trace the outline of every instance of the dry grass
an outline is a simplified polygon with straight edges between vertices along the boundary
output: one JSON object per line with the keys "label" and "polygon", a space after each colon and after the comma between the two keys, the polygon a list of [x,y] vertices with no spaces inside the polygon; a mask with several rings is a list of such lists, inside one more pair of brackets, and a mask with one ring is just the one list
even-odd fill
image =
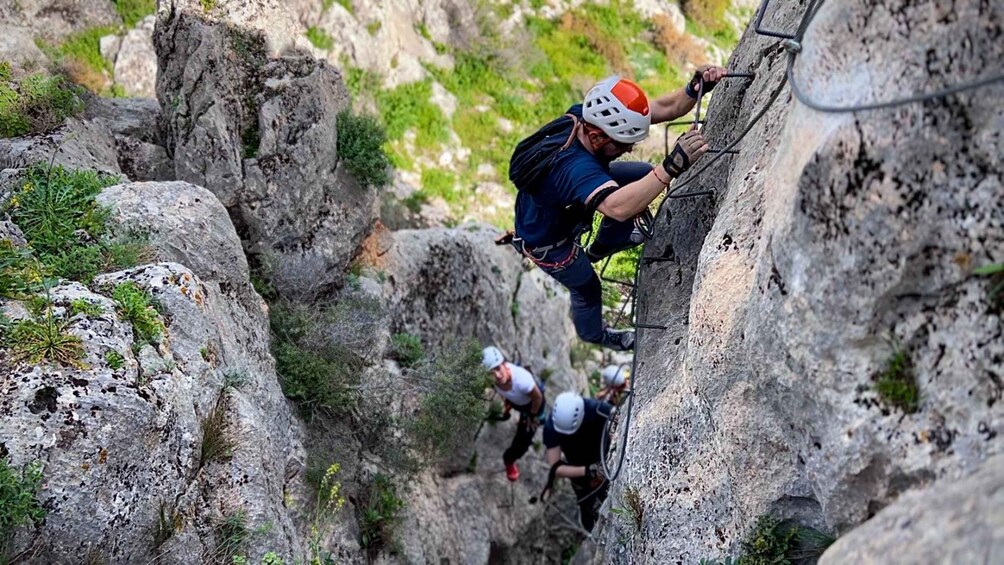
{"label": "dry grass", "polygon": [[567,12],[561,17],[560,30],[583,36],[595,52],[607,60],[613,70],[619,75],[625,78],[634,79],[634,72],[622,43],[618,41],[614,41],[607,37],[595,23],[572,12]]}
{"label": "dry grass", "polygon": [[690,36],[683,32],[678,31],[669,17],[658,13],[652,19],[655,29],[654,43],[664,52],[671,63],[680,66],[703,64],[707,62],[707,56],[704,49]]}

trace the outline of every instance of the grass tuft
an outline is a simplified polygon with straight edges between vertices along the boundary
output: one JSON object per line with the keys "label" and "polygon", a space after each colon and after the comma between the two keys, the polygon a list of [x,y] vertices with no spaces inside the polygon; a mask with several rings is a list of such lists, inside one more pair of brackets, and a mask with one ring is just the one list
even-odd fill
{"label": "grass tuft", "polygon": [[38,524],[45,517],[46,512],[36,497],[42,483],[43,474],[41,464],[37,462],[26,465],[20,469],[13,468],[5,456],[0,462],[0,561],[5,563],[11,549],[10,545],[15,531],[18,527]]}
{"label": "grass tuft", "polygon": [[14,137],[47,132],[63,123],[66,118],[81,113],[84,105],[80,97],[81,89],[69,83],[61,76],[47,76],[42,73],[34,73],[18,78],[14,77],[7,62],[0,60],[0,102],[0,137]]}
{"label": "grass tuft", "polygon": [[425,352],[420,338],[410,333],[396,333],[391,338],[391,351],[392,357],[405,367],[413,367],[425,357]]}
{"label": "grass tuft", "polygon": [[916,412],[919,408],[920,396],[915,377],[914,370],[908,351],[897,347],[889,359],[883,372],[878,375],[875,385],[875,389],[886,404],[899,408],[908,414]]}
{"label": "grass tuft", "polygon": [[124,25],[128,28],[132,28],[140,21],[147,16],[156,12],[156,0],[113,0],[115,9],[123,21]]}

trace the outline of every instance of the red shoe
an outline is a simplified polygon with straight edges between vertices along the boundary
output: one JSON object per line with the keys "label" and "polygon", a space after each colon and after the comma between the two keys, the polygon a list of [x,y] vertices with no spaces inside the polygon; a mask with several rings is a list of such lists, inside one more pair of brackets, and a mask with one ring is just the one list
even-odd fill
{"label": "red shoe", "polygon": [[519,479],[520,473],[518,468],[515,462],[505,465],[506,471],[506,475],[509,481],[515,481]]}

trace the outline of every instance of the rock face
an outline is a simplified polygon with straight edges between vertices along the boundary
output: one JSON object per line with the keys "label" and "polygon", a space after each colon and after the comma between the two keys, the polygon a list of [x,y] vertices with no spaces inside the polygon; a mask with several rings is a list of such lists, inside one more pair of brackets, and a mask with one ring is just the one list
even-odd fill
{"label": "rock face", "polygon": [[[970,475],[1001,448],[1004,325],[988,299],[989,281],[971,275],[972,267],[1004,261],[1004,198],[999,172],[1003,121],[997,103],[1004,91],[998,86],[896,109],[852,114],[820,114],[793,100],[787,90],[739,146],[740,154],[714,166],[685,190],[713,189],[716,195],[670,202],[657,219],[658,232],[645,254],[670,260],[643,267],[639,320],[669,328],[640,332],[636,403],[626,467],[608,504],[622,507],[626,487],[636,488],[645,509],[640,532],[615,515],[604,526],[605,558],[614,562],[686,563],[740,552],[740,542],[762,513],[841,533],[864,521],[914,487]],[[1002,46],[993,39],[1004,21],[1001,6],[930,4],[901,8],[891,3],[825,3],[807,32],[794,72],[800,85],[815,99],[848,104],[933,90],[977,76],[957,69],[984,69],[1002,56]],[[713,147],[728,144],[779,85],[787,58],[771,39],[746,31],[729,68],[757,73],[752,83],[729,81],[716,88],[706,131]],[[919,409],[911,414],[879,398],[874,385],[898,352],[907,358],[920,395]],[[771,2],[766,29],[794,30],[805,7],[794,2]],[[950,38],[964,31],[973,47],[964,49]],[[891,78],[880,83],[865,78],[880,75]]]}
{"label": "rock face", "polygon": [[106,54],[102,51],[104,57],[113,63],[114,77],[115,84],[120,86],[128,96],[151,98],[156,97],[155,88],[157,69],[157,60],[153,45],[152,37],[155,21],[155,16],[147,16],[133,28],[128,30],[122,36],[112,36],[110,53]]}
{"label": "rock face", "polygon": [[[55,315],[61,316],[74,298],[100,305],[100,315],[77,314],[70,319],[66,331],[81,338],[85,355],[79,367],[13,365],[2,381],[0,438],[14,465],[40,459],[45,468],[45,485],[39,497],[48,510],[44,525],[19,539],[20,548],[32,548],[35,563],[71,563],[84,559],[109,563],[141,563],[155,558],[172,563],[193,563],[228,557],[223,522],[238,516],[253,533],[239,552],[258,555],[270,550],[283,555],[304,555],[303,539],[283,501],[298,491],[303,468],[302,427],[292,415],[278,385],[268,347],[267,308],[250,286],[239,242],[225,212],[208,191],[181,183],[112,186],[103,196],[123,226],[146,226],[158,259],[190,262],[198,274],[175,262],[161,263],[97,277],[89,289],[77,283],[64,283],[52,291]],[[154,297],[167,330],[154,343],[142,343],[109,297],[115,285],[131,280]],[[233,448],[213,454],[205,422],[218,414],[234,440]],[[27,314],[13,302],[3,308],[15,320]],[[121,367],[109,360],[111,351],[121,356]]]}
{"label": "rock face", "polygon": [[[363,247],[367,268],[383,279],[380,292],[389,314],[389,331],[417,334],[428,347],[446,346],[471,337],[484,345],[495,343],[512,359],[516,359],[540,375],[547,375],[545,396],[551,401],[563,390],[582,390],[586,385],[583,375],[569,367],[569,345],[576,336],[569,320],[567,292],[539,270],[525,271],[519,257],[509,248],[494,246],[495,231],[487,226],[469,225],[459,228],[377,232]],[[575,520],[575,510],[567,487],[551,506],[527,502],[545,485],[548,469],[541,451],[532,448],[520,462],[521,479],[512,486],[505,478],[501,456],[515,434],[516,418],[506,422],[483,426],[475,444],[477,469],[443,474],[434,469],[416,478],[408,497],[404,523],[397,529],[404,563],[474,563],[499,562],[524,563],[549,558],[559,561],[563,550],[573,546],[573,537],[561,517]],[[455,461],[461,470],[467,466],[466,454]]]}
{"label": "rock face", "polygon": [[[226,23],[209,20],[181,1],[170,11],[162,4],[154,40],[159,57],[158,97],[165,116],[166,143],[174,161],[177,178],[209,188],[227,208],[248,248],[259,260],[284,265],[273,280],[281,292],[293,295],[305,280],[320,286],[337,282],[376,215],[376,192],[357,185],[337,155],[337,114],[350,104],[338,71],[310,57],[292,54],[278,59],[268,59],[275,41],[237,24],[265,26],[269,23],[265,16],[241,18],[231,12]],[[284,11],[273,5],[275,18],[281,21]]]}
{"label": "rock face", "polygon": [[928,563],[988,563],[1004,553],[1004,471],[1004,457],[996,456],[986,462],[976,474],[954,483],[939,483],[925,491],[908,493],[867,522],[843,536],[821,557],[820,564],[827,565],[846,563],[877,564],[890,562],[915,564]]}

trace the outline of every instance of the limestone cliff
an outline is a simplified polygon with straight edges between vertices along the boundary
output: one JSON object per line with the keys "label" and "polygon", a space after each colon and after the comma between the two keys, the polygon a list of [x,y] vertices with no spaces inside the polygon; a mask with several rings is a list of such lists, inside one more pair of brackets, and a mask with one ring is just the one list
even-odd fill
{"label": "limestone cliff", "polygon": [[[831,114],[815,112],[792,98],[789,85],[732,155],[711,167],[683,190],[711,190],[712,196],[670,201],[657,219],[658,231],[645,254],[665,260],[643,266],[639,321],[668,326],[667,330],[643,329],[639,338],[635,409],[625,470],[608,504],[625,508],[625,494],[637,495],[645,512],[639,524],[611,515],[601,533],[606,560],[621,563],[689,563],[743,553],[742,542],[763,514],[842,535],[906,493],[970,475],[1001,449],[1003,325],[987,279],[973,275],[973,268],[1004,261],[1004,203],[1000,172],[1003,86],[999,85],[888,110]],[[991,3],[903,2],[825,2],[809,27],[793,70],[799,85],[813,98],[842,105],[892,99],[1000,72],[1002,8]],[[715,89],[705,132],[714,147],[728,145],[781,84],[788,56],[776,40],[747,30],[728,65],[735,71],[757,73],[753,82],[729,81]],[[793,33],[808,2],[773,1],[763,27]],[[855,554],[859,560],[923,562],[922,547],[875,544]],[[916,406],[878,394],[879,383],[894,371],[915,383],[920,397]]]}

